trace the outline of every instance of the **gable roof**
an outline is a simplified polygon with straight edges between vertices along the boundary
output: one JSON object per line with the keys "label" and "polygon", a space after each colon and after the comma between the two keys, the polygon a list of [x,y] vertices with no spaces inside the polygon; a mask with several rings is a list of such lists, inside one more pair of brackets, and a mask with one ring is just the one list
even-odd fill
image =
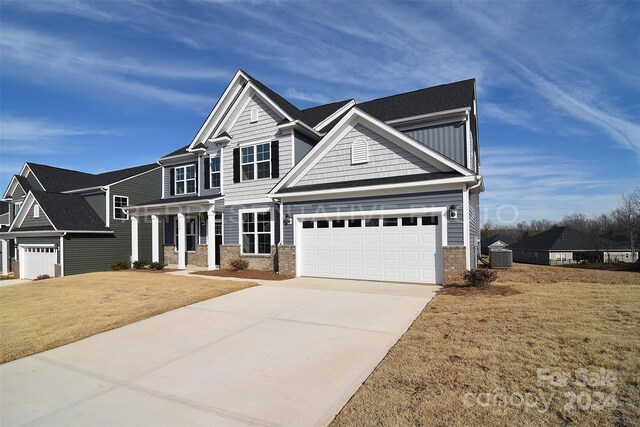
{"label": "gable roof", "polygon": [[262,83],[247,73],[245,71],[241,70],[254,85],[274,102],[283,110],[290,116],[295,119],[302,120],[302,112],[295,106],[283,97],[278,94]]}
{"label": "gable roof", "polygon": [[[97,231],[99,232],[110,231],[98,214],[91,206],[84,197],[76,194],[68,194],[54,193],[37,190],[32,190],[29,194],[38,204],[55,229],[63,231]],[[11,231],[20,231],[25,229],[20,227],[15,227],[19,218],[17,218]],[[22,216],[22,222],[27,211],[31,209],[28,204],[23,214],[22,208],[19,216]]]}
{"label": "gable roof", "polygon": [[28,166],[45,188],[46,191],[57,193],[66,191],[103,186],[117,182],[122,180],[151,170],[158,167],[158,164],[154,163],[98,174],[93,174],[50,166],[35,163],[27,162]]}
{"label": "gable roof", "polygon": [[502,234],[497,234],[495,235],[485,239],[481,240],[481,247],[487,247],[494,243],[498,241],[501,241],[508,245],[511,245],[517,242],[517,240],[513,238],[506,236]]}
{"label": "gable roof", "polygon": [[340,101],[317,106],[308,108],[301,111],[301,120],[311,127],[314,127],[337,111],[341,108],[348,104],[353,100],[350,99]]}
{"label": "gable roof", "polygon": [[33,187],[26,177],[24,177],[20,175],[15,175],[15,178],[26,194],[31,190],[33,189]]}
{"label": "gable roof", "polygon": [[513,250],[520,249],[530,250],[551,251],[591,250],[620,249],[630,249],[629,245],[624,243],[614,241],[600,237],[594,236],[586,232],[569,227],[555,227],[526,239],[516,242],[508,247]]}

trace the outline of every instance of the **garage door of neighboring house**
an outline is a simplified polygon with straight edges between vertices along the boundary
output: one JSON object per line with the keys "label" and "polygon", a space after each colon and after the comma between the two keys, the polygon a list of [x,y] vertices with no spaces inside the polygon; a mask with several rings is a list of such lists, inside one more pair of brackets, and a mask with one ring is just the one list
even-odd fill
{"label": "garage door of neighboring house", "polygon": [[21,278],[34,279],[41,275],[48,275],[54,278],[55,272],[55,265],[57,262],[57,249],[53,246],[34,246],[20,245],[20,262]]}
{"label": "garage door of neighboring house", "polygon": [[443,271],[443,258],[441,225],[439,216],[376,216],[356,218],[306,219],[301,223],[300,252],[300,268],[302,276],[427,283],[442,283]]}

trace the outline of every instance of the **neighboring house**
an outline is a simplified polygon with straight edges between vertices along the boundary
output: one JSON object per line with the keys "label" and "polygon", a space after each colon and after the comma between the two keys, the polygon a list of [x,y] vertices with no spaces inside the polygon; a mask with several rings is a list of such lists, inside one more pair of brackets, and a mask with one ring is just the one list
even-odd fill
{"label": "neighboring house", "polygon": [[514,262],[552,265],[585,262],[608,262],[610,258],[612,262],[634,262],[637,258],[637,252],[634,259],[629,244],[594,236],[586,232],[569,227],[554,227],[549,230],[509,245],[508,249],[512,250]]}
{"label": "neighboring house", "polygon": [[491,237],[481,240],[481,253],[488,256],[491,249],[504,249],[508,246],[517,242],[517,240],[513,238],[499,234],[498,234]]}
{"label": "neighboring house", "polygon": [[[97,271],[108,270],[115,260],[130,260],[131,238],[131,225],[126,209],[129,204],[138,204],[155,199],[161,195],[161,168],[157,163],[99,174],[91,174],[26,162],[19,174],[13,176],[3,196],[3,201],[8,202],[8,226],[3,226],[0,230],[2,253],[2,274],[13,271],[15,277],[34,278],[40,275],[60,276]],[[148,242],[141,245],[140,255],[151,257],[151,224],[142,224],[138,236]]]}
{"label": "neighboring house", "polygon": [[143,245],[150,244],[138,230],[141,224],[152,223],[152,260],[163,260],[182,269],[192,266],[214,269],[239,256],[248,260],[251,268],[278,271],[284,274],[321,277],[439,283],[450,280],[466,268],[475,268],[480,241],[479,194],[484,188],[480,171],[475,80],[467,80],[359,103],[348,100],[301,110],[243,71],[238,71],[191,142],[187,145],[157,160],[162,166],[161,197],[131,206],[132,260],[144,258]]}

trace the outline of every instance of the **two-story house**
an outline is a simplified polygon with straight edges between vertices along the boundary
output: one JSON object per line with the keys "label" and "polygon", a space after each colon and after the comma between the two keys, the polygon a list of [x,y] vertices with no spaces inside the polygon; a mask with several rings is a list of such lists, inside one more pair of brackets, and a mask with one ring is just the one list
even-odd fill
{"label": "two-story house", "polygon": [[[248,259],[251,268],[274,270],[289,275],[437,283],[443,283],[464,268],[475,268],[480,239],[479,214],[479,195],[484,188],[480,171],[475,80],[467,80],[359,103],[348,100],[301,110],[240,69],[189,144],[159,159],[162,195],[156,200],[130,205],[132,260],[141,259],[143,248],[150,244],[152,261],[164,261],[184,269],[191,265],[214,269],[237,257]],[[151,224],[151,243],[139,231],[140,224]]]}
{"label": "two-story house", "polygon": [[[3,201],[7,203],[8,213],[2,219],[5,224],[0,229],[2,263],[2,273],[6,275],[10,270],[17,277],[33,279],[40,275],[60,276],[98,271],[110,270],[113,262],[120,260],[130,261],[132,229],[127,209],[129,204],[139,204],[161,197],[161,167],[157,164],[151,164],[99,174],[92,174],[33,163],[25,163],[19,174],[13,176],[3,196]],[[138,226],[136,240],[143,239],[139,254],[151,258],[151,223]]]}

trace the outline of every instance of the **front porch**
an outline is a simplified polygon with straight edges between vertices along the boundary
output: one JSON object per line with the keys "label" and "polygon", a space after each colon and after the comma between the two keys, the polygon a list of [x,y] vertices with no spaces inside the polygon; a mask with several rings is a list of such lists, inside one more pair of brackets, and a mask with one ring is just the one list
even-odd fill
{"label": "front porch", "polygon": [[[223,214],[220,206],[216,209],[216,199],[200,199],[193,201],[180,202],[168,200],[162,204],[129,207],[129,212],[131,223],[131,263],[140,259],[141,246],[151,242],[151,262],[157,262],[162,261],[172,267],[180,269],[206,269],[211,270],[219,268],[222,239],[222,228]],[[139,222],[151,222],[151,236],[140,236]]]}

